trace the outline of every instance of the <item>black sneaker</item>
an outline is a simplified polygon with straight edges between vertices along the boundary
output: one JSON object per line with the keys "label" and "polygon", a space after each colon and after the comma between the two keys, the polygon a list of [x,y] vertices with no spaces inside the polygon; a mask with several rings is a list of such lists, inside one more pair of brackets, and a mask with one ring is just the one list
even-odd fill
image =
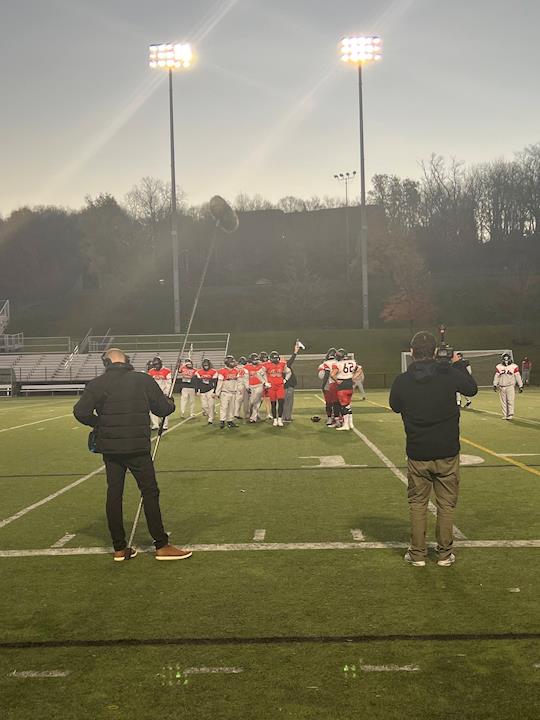
{"label": "black sneaker", "polygon": [[220,429],[224,429],[225,427],[225,423],[224,421],[220,421]]}
{"label": "black sneaker", "polygon": [[235,422],[229,421],[228,420],[227,425],[230,428],[236,428],[239,426],[234,423]]}

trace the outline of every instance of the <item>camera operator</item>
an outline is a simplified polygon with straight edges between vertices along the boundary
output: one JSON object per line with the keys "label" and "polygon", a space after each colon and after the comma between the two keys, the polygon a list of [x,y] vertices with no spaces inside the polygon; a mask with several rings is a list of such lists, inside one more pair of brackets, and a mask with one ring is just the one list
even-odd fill
{"label": "camera operator", "polygon": [[411,340],[411,350],[413,361],[407,370],[395,379],[390,392],[390,405],[393,411],[401,414],[406,434],[406,449],[408,461],[408,498],[411,526],[411,537],[409,550],[405,555],[405,560],[415,566],[424,566],[427,553],[426,540],[427,512],[431,491],[434,490],[437,509],[436,534],[439,566],[449,566],[456,560],[453,552],[453,517],[458,498],[459,480],[459,423],[460,411],[456,403],[456,392],[469,397],[477,395],[478,389],[475,379],[462,367],[456,367],[457,355],[444,359],[445,352],[441,352],[442,358],[436,359],[437,344],[434,335],[421,330]]}
{"label": "camera operator", "polygon": [[170,545],[163,525],[159,502],[159,490],[156,480],[154,466],[150,450],[150,412],[159,417],[166,417],[175,410],[174,402],[165,396],[153,378],[144,373],[135,372],[125,353],[117,348],[110,348],[103,356],[105,372],[88,383],[81,397],[74,407],[73,414],[79,422],[96,430],[95,451],[102,454],[106,470],[107,488],[106,513],[114,549],[113,560],[119,562],[135,557],[138,551],[127,546],[123,520],[122,504],[126,471],[130,470],[136,481],[142,496],[144,510],[149,531],[154,540],[156,560],[177,560],[190,557],[192,553]]}

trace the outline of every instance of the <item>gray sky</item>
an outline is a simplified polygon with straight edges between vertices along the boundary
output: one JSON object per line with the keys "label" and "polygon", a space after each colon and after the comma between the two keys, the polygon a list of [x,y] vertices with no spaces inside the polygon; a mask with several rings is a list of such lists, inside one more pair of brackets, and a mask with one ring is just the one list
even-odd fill
{"label": "gray sky", "polygon": [[175,76],[177,179],[192,203],[203,202],[216,192],[232,199],[238,192],[259,193],[275,201],[285,195],[337,194],[344,191],[333,178],[333,172],[358,169],[358,122],[356,72],[338,60],[338,42],[345,34],[380,33],[384,40],[384,61],[366,68],[364,86],[367,174],[386,172],[419,177],[419,162],[434,152],[472,164],[507,156],[540,139],[540,95],[538,91],[540,2],[531,0],[256,0],[2,0],[0,31],[1,74],[0,153],[0,212],[5,214],[22,205],[51,204],[80,208],[86,196],[108,191],[122,201],[127,191],[145,175],[169,179],[167,74],[147,67],[147,45],[159,41],[192,41],[199,57],[195,68]]}

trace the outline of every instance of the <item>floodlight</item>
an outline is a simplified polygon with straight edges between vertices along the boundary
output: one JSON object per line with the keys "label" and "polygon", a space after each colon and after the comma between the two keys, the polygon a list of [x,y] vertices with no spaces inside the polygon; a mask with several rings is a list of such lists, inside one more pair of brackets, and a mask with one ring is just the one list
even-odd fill
{"label": "floodlight", "polygon": [[365,64],[374,61],[379,61],[382,57],[382,39],[378,36],[359,36],[344,38],[341,42],[341,61],[356,64]]}
{"label": "floodlight", "polygon": [[184,43],[172,44],[158,44],[150,45],[149,50],[149,63],[150,67],[164,67],[170,69],[184,69],[190,67],[193,59],[193,53],[190,44]]}

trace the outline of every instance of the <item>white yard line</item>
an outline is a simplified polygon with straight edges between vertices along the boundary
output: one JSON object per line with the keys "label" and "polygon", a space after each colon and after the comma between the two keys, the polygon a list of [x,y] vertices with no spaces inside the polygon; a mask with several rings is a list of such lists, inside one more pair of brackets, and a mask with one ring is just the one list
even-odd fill
{"label": "white yard line", "polygon": [[[16,400],[12,407],[2,407],[2,403],[0,401],[0,414],[7,414],[12,413],[16,410],[18,411],[37,407],[46,408],[46,402],[35,404],[27,405],[21,404],[19,405]],[[61,407],[63,403],[56,403]],[[69,408],[70,404],[65,403]]]}
{"label": "white yard line", "polygon": [[183,675],[211,674],[237,674],[242,673],[244,669],[240,667],[191,667],[187,668],[183,671]]}
{"label": "white yard line", "polygon": [[256,529],[254,532],[253,541],[262,542],[265,540],[266,530],[264,529]]}
{"label": "white yard line", "polygon": [[[371,441],[354,426],[352,430],[375,454],[406,487],[408,486],[408,481],[406,477],[388,457]],[[455,526],[453,526],[454,537],[461,540],[465,540],[466,536]],[[432,514],[436,516],[437,512],[436,506],[430,501],[428,504],[428,509]],[[316,395],[317,399],[324,403],[324,399]]]}
{"label": "white yard line", "polygon": [[47,418],[24,424],[7,428],[0,429],[0,433],[2,433],[39,424],[51,421],[68,417],[73,417],[72,413],[68,413],[70,414],[65,414],[60,416],[56,416],[51,418]]}
{"label": "white yard line", "polygon": [[[206,544],[184,545],[184,549],[196,552],[232,552],[255,551],[283,551],[306,550],[316,551],[327,550],[399,550],[408,548],[408,542],[332,542],[310,543],[263,543],[253,542],[245,543]],[[0,558],[19,557],[42,557],[108,555],[113,552],[112,547],[98,547],[22,549],[14,550],[0,550]],[[540,548],[540,539],[535,540],[466,540],[454,542],[454,548],[520,549],[525,548]],[[138,549],[138,553],[155,553],[155,548],[152,546]],[[428,543],[428,547],[434,550],[436,543]]]}
{"label": "white yard line", "polygon": [[[17,520],[33,510],[44,505],[60,496],[94,476],[102,472],[105,466],[101,465],[100,467],[90,473],[62,488],[58,491],[49,495],[41,500],[19,511],[13,515],[3,520],[0,520],[0,529]],[[188,417],[169,429],[165,435],[170,433],[190,420]],[[152,443],[155,439],[157,438],[152,438]]]}
{"label": "white yard line", "polygon": [[0,521],[0,529],[19,519],[36,508],[40,507],[53,500],[89,479],[94,476],[103,471],[104,467],[102,464],[102,466],[81,478],[53,493],[33,504],[19,511],[13,515],[5,519]]}
{"label": "white yard line", "polygon": [[[535,425],[540,425],[540,421],[524,418],[514,415],[514,419],[520,422],[529,423]],[[496,412],[487,410],[483,410],[475,407],[474,410],[478,412],[491,415],[500,418],[501,416],[501,412]]]}
{"label": "white yard line", "polygon": [[536,456],[540,456],[540,453],[496,453],[497,456],[504,457],[521,457]]}
{"label": "white yard line", "polygon": [[70,541],[77,535],[73,534],[66,533],[63,537],[58,540],[58,541],[51,545],[51,548],[60,548],[67,544]]}
{"label": "white yard line", "polygon": [[359,667],[362,672],[414,672],[419,671],[419,666],[413,665],[398,666],[398,665],[391,664],[389,665],[360,665]]}
{"label": "white yard line", "polygon": [[351,529],[351,531],[350,531],[354,541],[358,542],[362,542],[365,541],[365,537],[361,529]]}
{"label": "white yard line", "polygon": [[69,671],[57,670],[49,670],[47,671],[14,671],[8,674],[9,677],[22,678],[48,678],[52,677],[55,678],[61,677],[65,677],[69,675]]}

